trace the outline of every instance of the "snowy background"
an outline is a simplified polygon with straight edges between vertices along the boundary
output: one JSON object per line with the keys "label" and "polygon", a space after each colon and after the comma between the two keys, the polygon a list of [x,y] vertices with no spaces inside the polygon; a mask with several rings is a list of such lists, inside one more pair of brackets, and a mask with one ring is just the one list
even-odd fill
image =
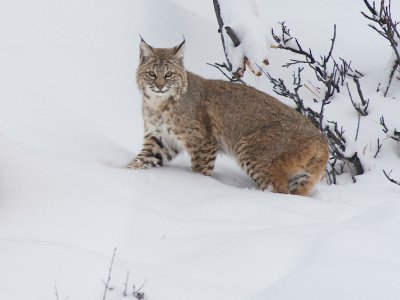
{"label": "snowy background", "polygon": [[[294,34],[317,53],[325,53],[329,48],[334,23],[338,26],[335,56],[345,58],[366,75],[361,81],[366,97],[370,98],[370,115],[362,120],[360,129],[366,174],[358,177],[355,185],[344,177],[342,185],[330,186],[321,182],[311,197],[288,196],[259,191],[230,158],[218,157],[214,177],[208,178],[191,172],[189,158],[183,154],[165,168],[140,171],[129,170],[124,167],[140,149],[142,140],[141,100],[135,82],[135,71],[138,61],[139,32],[153,47],[170,47],[180,43],[184,34],[187,42],[185,62],[188,69],[209,78],[222,78],[221,74],[205,63],[223,62],[224,57],[211,1],[165,0],[15,0],[3,2],[0,14],[0,299],[15,300],[35,299],[54,300],[56,286],[61,300],[101,300],[114,247],[118,247],[110,284],[115,288],[107,294],[107,299],[129,299],[122,296],[126,274],[130,270],[129,286],[139,286],[147,279],[143,289],[149,300],[324,299],[400,299],[400,187],[389,182],[382,174],[382,169],[393,170],[393,176],[400,178],[399,145],[391,139],[384,140],[382,149],[375,160],[376,137],[385,138],[378,121],[382,113],[388,122],[400,129],[400,83],[395,81],[386,100],[375,90],[385,71],[391,53],[387,42],[370,29],[360,13],[364,8],[362,0],[305,0],[259,1],[259,12],[267,33],[279,21],[287,21]],[[333,108],[353,137],[357,119],[346,94],[336,96]],[[280,66],[290,58],[284,51],[267,49],[270,63],[268,69],[272,75],[291,80],[292,72]],[[266,78],[254,78],[249,73],[245,79],[255,87],[271,93],[273,88]],[[400,19],[400,4],[393,1],[393,19]]]}

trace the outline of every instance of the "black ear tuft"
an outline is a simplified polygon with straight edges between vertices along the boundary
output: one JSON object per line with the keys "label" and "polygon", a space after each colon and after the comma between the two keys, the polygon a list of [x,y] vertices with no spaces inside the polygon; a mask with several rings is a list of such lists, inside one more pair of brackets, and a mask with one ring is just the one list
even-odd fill
{"label": "black ear tuft", "polygon": [[141,35],[139,35],[141,39],[140,46],[139,44],[140,52],[140,57],[142,63],[146,58],[147,58],[153,55],[153,48],[145,42]]}
{"label": "black ear tuft", "polygon": [[175,47],[174,46],[175,57],[179,58],[183,58],[184,54],[185,46],[185,39],[183,39],[183,42],[179,45]]}

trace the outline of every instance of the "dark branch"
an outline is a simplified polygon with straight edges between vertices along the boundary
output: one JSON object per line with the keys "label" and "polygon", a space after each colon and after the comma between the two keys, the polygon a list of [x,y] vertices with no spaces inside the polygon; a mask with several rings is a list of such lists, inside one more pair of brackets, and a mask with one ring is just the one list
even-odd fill
{"label": "dark branch", "polygon": [[266,74],[273,86],[274,91],[278,94],[292,99],[296,105],[296,110],[308,118],[326,136],[329,146],[331,155],[330,164],[330,169],[327,169],[328,177],[331,183],[336,183],[336,175],[343,173],[346,165],[349,170],[354,182],[356,181],[355,176],[364,173],[364,169],[356,151],[350,157],[346,152],[346,146],[347,142],[344,136],[344,129],[336,122],[325,120],[324,113],[326,105],[330,104],[332,98],[335,93],[338,93],[348,77],[352,78],[356,85],[360,99],[360,103],[356,103],[352,100],[354,107],[359,110],[359,114],[366,115],[369,101],[366,101],[362,93],[358,78],[363,75],[359,72],[351,68],[351,63],[347,63],[344,59],[340,59],[340,64],[333,59],[333,53],[336,37],[336,24],[334,30],[329,50],[327,54],[316,59],[311,49],[305,51],[305,49],[295,37],[291,36],[289,29],[283,21],[281,24],[281,31],[279,35],[272,30],[272,34],[274,39],[278,44],[277,48],[285,50],[303,56],[303,59],[292,59],[282,67],[289,67],[295,65],[305,65],[314,71],[316,77],[325,87],[325,94],[320,98],[321,107],[319,112],[307,107],[299,94],[299,90],[303,86],[301,82],[301,73],[305,67],[298,68],[298,71],[294,73],[293,89],[289,89],[281,78],[275,79],[270,74]]}
{"label": "dark branch", "polygon": [[232,70],[232,64],[229,59],[227,53],[226,47],[225,44],[224,35],[222,31],[224,26],[224,23],[221,14],[220,6],[218,0],[213,0],[214,8],[217,20],[219,26],[219,30],[218,31],[220,34],[221,39],[224,51],[225,56],[227,61],[227,65],[229,69],[230,73]]}
{"label": "dark branch", "polygon": [[354,82],[356,83],[357,88],[361,103],[357,103],[353,100],[348,83],[346,83],[346,85],[349,95],[349,97],[351,101],[353,106],[360,116],[367,116],[368,114],[368,112],[369,100],[365,101],[358,79],[354,78]]}
{"label": "dark branch", "polygon": [[374,158],[376,158],[382,147],[382,143],[381,145],[380,140],[378,137],[377,142],[377,150],[374,156]]}
{"label": "dark branch", "polygon": [[[214,64],[208,63],[206,64],[215,68],[221,72],[228,80],[232,82],[245,83],[242,79],[237,77],[233,77],[227,74],[231,71],[229,71],[229,67],[225,64],[220,64],[216,63]],[[228,71],[226,73],[224,70],[224,69]]]}
{"label": "dark branch", "polygon": [[238,38],[236,34],[231,27],[227,26],[225,28],[226,32],[231,39],[235,47],[238,47],[241,43],[240,39]]}
{"label": "dark branch", "polygon": [[400,132],[395,129],[391,129],[390,131],[386,124],[384,118],[384,116],[381,116],[380,120],[380,124],[381,124],[383,128],[382,127],[383,132],[387,134],[387,136],[396,141],[400,142]]}
{"label": "dark branch", "polygon": [[392,169],[389,173],[389,175],[384,169],[383,172],[386,178],[391,182],[397,185],[400,185],[400,181],[398,180],[396,180],[391,177],[390,176],[393,170]]}

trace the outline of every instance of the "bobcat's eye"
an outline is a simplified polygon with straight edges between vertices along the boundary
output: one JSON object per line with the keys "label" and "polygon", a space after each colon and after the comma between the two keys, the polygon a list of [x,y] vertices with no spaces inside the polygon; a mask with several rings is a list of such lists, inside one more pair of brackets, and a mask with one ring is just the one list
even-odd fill
{"label": "bobcat's eye", "polygon": [[151,71],[147,73],[150,77],[155,78],[157,77],[155,72]]}
{"label": "bobcat's eye", "polygon": [[173,73],[170,71],[169,71],[165,73],[165,78],[169,78],[173,76]]}

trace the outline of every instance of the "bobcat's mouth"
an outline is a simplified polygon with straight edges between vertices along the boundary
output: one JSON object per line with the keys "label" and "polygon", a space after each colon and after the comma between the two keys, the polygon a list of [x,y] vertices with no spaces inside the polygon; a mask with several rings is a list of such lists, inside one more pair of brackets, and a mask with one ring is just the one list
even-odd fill
{"label": "bobcat's mouth", "polygon": [[169,90],[169,89],[165,87],[161,89],[153,87],[150,87],[150,90],[154,93],[159,94],[163,94],[168,92]]}
{"label": "bobcat's mouth", "polygon": [[161,89],[151,86],[148,86],[147,89],[148,93],[160,97],[165,97],[171,92],[171,88],[167,87],[164,87]]}

